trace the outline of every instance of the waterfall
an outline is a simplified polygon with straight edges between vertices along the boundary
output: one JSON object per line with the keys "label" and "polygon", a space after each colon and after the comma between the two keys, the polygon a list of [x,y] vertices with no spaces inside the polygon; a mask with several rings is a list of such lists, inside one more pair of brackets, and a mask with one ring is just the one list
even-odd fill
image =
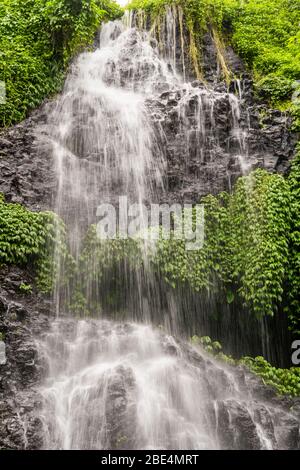
{"label": "waterfall", "polygon": [[[141,206],[156,202],[169,202],[169,184],[166,178],[166,166],[172,166],[172,154],[183,159],[187,174],[193,173],[195,178],[201,179],[201,174],[193,169],[196,162],[203,162],[210,173],[216,171],[226,152],[233,161],[229,164],[239,168],[240,174],[247,168],[248,154],[246,134],[247,130],[241,123],[240,99],[232,93],[215,91],[203,84],[186,82],[176,68],[175,52],[176,26],[171,28],[167,20],[160,29],[167,48],[161,56],[159,44],[150,32],[133,27],[135,23],[131,13],[123,20],[104,24],[100,33],[100,47],[94,51],[81,54],[75,62],[66,81],[64,91],[49,117],[43,144],[48,147],[55,163],[58,185],[55,210],[63,219],[67,225],[72,256],[79,260],[83,239],[88,227],[97,222],[96,212],[98,205],[105,202],[116,206],[119,196],[126,196],[129,202]],[[60,281],[56,294],[57,313],[61,311],[61,305],[69,302],[70,290],[63,289]],[[59,279],[65,279],[64,266],[57,253],[57,263],[60,267]],[[218,122],[218,114],[226,109],[227,121]],[[168,16],[176,23],[176,10],[168,9]],[[205,193],[208,188],[194,188],[195,195]],[[141,223],[141,230],[148,228],[146,218]],[[168,135],[168,127],[174,132],[174,139]],[[231,187],[231,174],[228,173],[228,186]],[[180,32],[180,46],[185,40]],[[86,291],[91,292],[93,287],[88,286]],[[147,272],[148,282],[152,282]]]}
{"label": "waterfall", "polygon": [[43,418],[45,426],[45,447],[57,449],[216,449],[224,448],[239,449],[270,449],[284,446],[289,428],[281,426],[281,411],[275,407],[253,399],[251,378],[215,362],[201,351],[153,327],[139,324],[113,322],[102,320],[79,320],[65,319],[54,321],[52,328],[40,346],[49,365],[48,378],[41,392],[45,401]]}
{"label": "waterfall", "polygon": [[[98,318],[84,319],[64,315],[67,301],[65,292],[59,286],[56,295],[58,316],[45,336],[38,340],[38,346],[47,368],[45,381],[40,390],[43,400],[44,447],[56,449],[233,449],[248,448],[267,449],[285,447],[286,431],[280,423],[280,410],[251,395],[252,375],[217,363],[202,351],[172,336],[177,321],[175,299],[167,296],[167,321],[161,318],[159,294],[150,276],[145,290],[141,286],[142,280],[136,276],[131,283],[130,302],[124,308],[124,322],[105,318],[101,314],[101,295],[92,299],[98,310]],[[161,55],[159,44],[150,32],[136,28],[128,18],[103,25],[100,34],[100,46],[95,51],[82,53],[73,64],[63,91],[49,117],[43,144],[48,146],[55,162],[58,185],[55,211],[63,218],[68,230],[70,247],[75,260],[79,260],[84,236],[89,226],[97,222],[96,209],[103,202],[115,203],[119,195],[126,195],[131,202],[140,204],[167,200],[169,187],[166,181],[166,142],[168,138],[161,117],[169,115],[168,126],[177,126],[177,135],[183,136],[176,145],[178,154],[183,149],[187,168],[195,160],[214,165],[214,161],[223,157],[223,149],[216,117],[220,108],[227,110],[227,121],[222,123],[227,135],[226,152],[230,154],[241,173],[248,168],[247,128],[241,124],[240,97],[226,91],[215,91],[204,84],[186,82],[177,66],[175,38],[177,21],[170,9],[162,36],[167,52]],[[150,304],[156,311],[157,325],[151,325]],[[133,303],[139,314],[134,317],[129,307]],[[183,49],[184,38],[181,34],[180,43]],[[92,292],[94,287],[88,286],[87,292]],[[60,276],[65,275],[61,264]]]}

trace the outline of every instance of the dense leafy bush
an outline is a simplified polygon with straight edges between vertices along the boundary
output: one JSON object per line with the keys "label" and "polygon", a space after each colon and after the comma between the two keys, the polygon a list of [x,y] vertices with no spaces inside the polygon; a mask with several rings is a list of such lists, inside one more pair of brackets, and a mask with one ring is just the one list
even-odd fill
{"label": "dense leafy bush", "polygon": [[278,102],[290,98],[292,93],[294,90],[294,84],[293,80],[280,76],[273,74],[269,74],[264,78],[257,82],[257,87],[258,93],[261,97],[269,99],[271,96],[272,102]]}
{"label": "dense leafy bush", "polygon": [[120,8],[111,0],[2,0],[0,4],[0,80],[6,83],[7,100],[5,104],[0,105],[0,126],[6,126],[24,118],[30,109],[40,104],[46,96],[58,90],[62,82],[64,71],[72,55],[93,41],[95,32],[102,20],[120,15]]}
{"label": "dense leafy bush", "polygon": [[46,235],[43,220],[45,214],[31,212],[19,204],[6,204],[2,197],[0,204],[0,264],[26,264],[31,259],[38,255],[45,242]]}
{"label": "dense leafy bush", "polygon": [[288,369],[275,368],[262,357],[260,356],[255,358],[246,357],[241,359],[238,363],[245,365],[253,372],[262,378],[265,384],[269,385],[275,388],[279,394],[287,395],[292,396],[300,396],[300,367],[295,367]]}
{"label": "dense leafy bush", "polygon": [[[1,194],[0,203],[0,265],[9,265],[13,264],[21,266],[32,266],[36,272],[37,280],[37,285],[42,292],[49,292],[53,289],[58,267],[57,261],[54,255],[54,249],[58,252],[61,260],[69,261],[70,256],[67,247],[65,237],[65,229],[61,220],[53,212],[32,212],[28,210],[23,206],[19,204],[5,203],[3,196]],[[27,288],[23,286],[23,291]]]}
{"label": "dense leafy bush", "polygon": [[[198,38],[197,44],[200,45],[203,33],[209,29],[217,31],[222,41],[231,43],[247,65],[253,72],[257,87],[258,94],[269,101],[273,106],[280,106],[282,100],[290,102],[285,104],[285,109],[291,108],[291,99],[294,88],[299,86],[300,74],[300,34],[299,30],[300,18],[300,0],[170,0],[133,0],[128,8],[141,9],[151,13],[153,17],[162,14],[166,5],[179,5],[183,9],[189,31]],[[300,105],[298,101],[293,105],[292,110],[294,117],[299,119]],[[295,128],[300,129],[299,121]]]}
{"label": "dense leafy bush", "polygon": [[257,170],[250,175],[239,179],[232,195],[222,193],[218,197],[208,196],[202,200],[205,206],[205,241],[202,250],[186,251],[184,241],[173,239],[159,241],[157,253],[157,262],[166,280],[173,285],[184,282],[188,283],[196,290],[208,289],[211,291],[215,289],[220,290],[220,283],[227,292],[227,298],[230,303],[234,292],[258,315],[272,315],[277,306],[281,302],[284,289],[284,282],[289,255],[290,211],[290,194],[288,182],[281,175],[271,175],[262,170]]}
{"label": "dense leafy bush", "polygon": [[296,334],[300,335],[300,145],[299,150],[292,164],[289,179],[291,198],[290,208],[291,226],[289,241],[289,262],[287,274],[287,285],[286,292],[287,302],[286,311],[288,312],[291,328]]}
{"label": "dense leafy bush", "polygon": [[132,271],[153,268],[174,288],[184,284],[197,291],[220,295],[230,304],[235,301],[242,303],[257,316],[272,315],[278,309],[289,317],[291,330],[295,333],[299,332],[300,320],[299,288],[300,284],[300,238],[299,201],[300,179],[300,162],[298,157],[294,162],[291,172],[288,178],[258,169],[248,176],[239,178],[232,194],[222,193],[217,196],[209,195],[202,199],[205,209],[205,238],[203,248],[195,250],[186,250],[185,241],[177,238],[173,231],[170,238],[160,237],[154,250],[149,249],[147,264],[138,240],[127,240],[119,239],[103,242],[97,238],[95,226],[91,226],[83,243],[80,257],[78,261],[76,303],[81,303],[85,296],[89,297],[93,288],[97,293],[102,282],[126,270],[128,277]]}
{"label": "dense leafy bush", "polygon": [[216,197],[207,195],[202,201],[205,206],[205,241],[202,250],[186,251],[184,242],[173,237],[169,240],[159,240],[155,262],[160,269],[165,279],[174,287],[180,283],[186,283],[197,291],[206,290],[210,292],[223,290],[229,304],[238,296],[255,315],[271,315],[280,307],[289,316],[290,328],[295,334],[300,332],[300,209],[300,162],[299,155],[294,161],[288,178],[258,170],[248,176],[239,179],[232,194],[223,193]]}
{"label": "dense leafy bush", "polygon": [[209,195],[202,199],[205,209],[205,238],[203,248],[195,250],[186,250],[185,241],[177,238],[173,231],[170,238],[160,237],[154,249],[149,248],[147,264],[138,240],[127,240],[119,239],[103,242],[97,238],[95,226],[91,226],[83,243],[80,257],[78,261],[76,296],[82,300],[85,296],[90,297],[91,289],[98,291],[101,284],[107,277],[111,278],[116,272],[119,277],[122,269],[126,269],[129,277],[132,271],[152,268],[157,272],[174,288],[184,284],[197,291],[220,295],[230,304],[235,301],[242,303],[256,316],[273,315],[279,308],[281,313],[288,315],[291,329],[296,334],[300,329],[300,306],[299,302],[300,274],[300,212],[299,208],[300,174],[300,161],[298,156],[295,160],[288,178],[259,169],[247,176],[239,178],[232,194],[222,193],[217,196]]}

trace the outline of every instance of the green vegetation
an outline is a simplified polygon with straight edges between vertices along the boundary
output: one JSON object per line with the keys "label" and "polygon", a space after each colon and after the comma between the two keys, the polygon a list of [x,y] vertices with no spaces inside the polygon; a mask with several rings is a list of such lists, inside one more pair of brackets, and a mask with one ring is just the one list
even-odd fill
{"label": "green vegetation", "polygon": [[261,378],[265,384],[273,387],[279,395],[287,395],[293,397],[300,396],[300,367],[293,367],[289,369],[283,369],[274,367],[261,356],[255,357],[257,358],[246,357],[236,360],[222,352],[222,346],[218,341],[213,341],[210,337],[206,336],[202,337],[194,336],[190,339],[193,345],[203,347],[205,351],[214,356],[215,358],[233,366],[237,366],[241,365],[246,367]]}
{"label": "green vegetation", "polygon": [[25,293],[23,294],[28,294],[32,293],[32,286],[31,284],[21,283],[19,287],[20,292]]}
{"label": "green vegetation", "polygon": [[[257,170],[248,176],[239,179],[232,194],[222,193],[216,197],[209,195],[201,201],[205,206],[205,239],[203,249],[187,252],[184,241],[173,238],[169,240],[160,240],[157,251],[157,262],[166,281],[174,286],[184,282],[196,290],[222,291],[230,304],[236,296],[257,315],[273,315],[274,311],[279,308],[288,292],[290,301],[286,307],[289,311],[291,323],[295,327],[300,318],[297,300],[299,291],[299,265],[298,248],[299,212],[297,215],[297,194],[299,187],[296,183],[296,176],[300,166],[295,163],[289,179],[277,174],[270,174],[263,170]],[[294,290],[287,286],[289,277],[293,279]],[[291,210],[295,211],[295,219],[291,220]],[[292,304],[296,307],[292,313]]]}
{"label": "green vegetation", "polygon": [[195,334],[191,339],[192,344],[195,345],[200,345],[203,347],[205,351],[215,355],[221,353],[219,352],[223,349],[222,348],[221,344],[217,341],[212,341],[210,337],[208,336],[199,337]]}
{"label": "green vegetation", "polygon": [[[122,274],[126,265],[128,272],[132,272],[142,266],[143,261],[141,252],[138,241],[131,239],[122,239],[118,238],[114,239],[102,240],[97,236],[96,225],[91,225],[88,230],[81,247],[81,252],[75,268],[73,271],[72,288],[69,310],[75,314],[84,315],[90,314],[90,312],[98,312],[104,302],[114,303],[114,296],[122,296],[123,293],[121,285],[124,280]],[[120,287],[120,291],[116,293],[111,291],[110,287],[104,288],[100,299],[99,296],[99,290],[105,283],[109,278],[109,282],[119,280]]]}
{"label": "green vegetation", "polygon": [[99,287],[109,280],[122,278],[122,272],[129,276],[134,272],[151,269],[160,275],[174,288],[184,285],[196,291],[218,296],[229,304],[243,305],[258,318],[267,315],[272,316],[277,311],[282,315],[288,315],[291,332],[299,335],[300,327],[300,306],[299,302],[300,270],[300,217],[299,203],[300,181],[300,154],[294,161],[288,178],[259,169],[244,177],[239,178],[232,193],[222,193],[217,196],[208,195],[201,200],[205,209],[205,236],[203,248],[195,250],[186,250],[185,241],[176,238],[176,231],[171,232],[171,238],[164,238],[162,232],[154,251],[149,249],[149,259],[145,265],[138,240],[126,239],[109,240],[104,242],[98,239],[95,225],[91,226],[83,243],[73,285],[74,297],[71,303],[78,311],[85,312],[93,307],[87,304],[87,298],[99,296]]}
{"label": "green vegetation", "polygon": [[160,239],[156,255],[156,262],[166,281],[174,287],[179,284],[187,284],[197,291],[221,292],[229,304],[237,298],[256,315],[273,315],[276,310],[288,315],[291,330],[298,335],[300,331],[300,248],[300,154],[294,160],[288,179],[276,174],[270,174],[263,170],[257,170],[248,176],[239,179],[232,194],[222,193],[216,197],[209,195],[201,201],[205,206],[205,239],[203,249],[191,251],[185,250],[185,242],[172,237],[168,240]]}
{"label": "green vegetation", "polygon": [[6,82],[7,102],[0,106],[0,126],[7,126],[24,118],[29,110],[39,105],[45,97],[57,91],[62,85],[65,70],[72,56],[93,41],[95,33],[102,20],[114,18],[121,14],[121,9],[111,0],[2,0],[0,4],[0,80]]}
{"label": "green vegetation", "polygon": [[291,396],[300,396],[300,367],[294,367],[287,369],[275,368],[262,357],[260,356],[255,358],[246,357],[241,359],[238,363],[245,365],[253,372],[262,378],[265,384],[269,385],[275,388],[279,394]]}
{"label": "green vegetation", "polygon": [[[54,283],[58,270],[58,266],[54,252],[54,246],[57,253],[59,251],[60,257],[67,262],[69,258],[65,237],[65,229],[61,220],[53,212],[32,212],[28,210],[23,206],[19,204],[5,203],[3,196],[1,194],[0,203],[0,267],[4,265],[32,266],[37,276],[37,285],[42,292],[50,292],[54,287]],[[28,292],[31,287],[24,284],[19,290]]]}

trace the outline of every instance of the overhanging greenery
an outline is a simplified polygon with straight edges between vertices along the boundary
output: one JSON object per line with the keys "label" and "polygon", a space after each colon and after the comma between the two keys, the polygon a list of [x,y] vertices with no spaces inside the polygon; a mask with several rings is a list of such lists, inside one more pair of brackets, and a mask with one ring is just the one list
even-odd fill
{"label": "overhanging greenery", "polygon": [[29,110],[39,105],[45,97],[59,90],[62,84],[65,70],[73,55],[92,43],[97,29],[103,20],[116,18],[122,14],[120,7],[112,0],[2,0],[0,4],[0,80],[5,82],[7,97],[6,104],[0,104],[0,126],[7,126],[26,117]]}
{"label": "overhanging greenery", "polygon": [[58,259],[68,265],[72,262],[71,258],[68,252],[65,235],[65,228],[63,222],[52,212],[32,212],[20,204],[6,203],[2,194],[0,192],[0,267],[6,265],[31,266],[36,274],[37,285],[40,291],[46,293],[53,291],[59,267],[58,263]]}

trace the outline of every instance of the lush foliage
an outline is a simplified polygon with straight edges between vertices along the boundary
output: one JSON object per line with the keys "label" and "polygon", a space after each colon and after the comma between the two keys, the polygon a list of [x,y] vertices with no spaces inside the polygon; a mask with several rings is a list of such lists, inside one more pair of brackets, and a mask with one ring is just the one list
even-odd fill
{"label": "lush foliage", "polygon": [[[67,302],[66,307],[73,313],[82,315],[86,315],[92,312],[99,312],[104,303],[113,301],[112,297],[115,295],[122,296],[124,292],[122,290],[122,283],[126,277],[125,270],[131,273],[143,265],[143,259],[139,244],[137,240],[120,238],[103,240],[97,236],[97,230],[96,225],[91,225],[88,230],[81,246],[81,251],[76,263],[71,270],[71,277],[67,272],[65,277],[70,279],[71,283],[70,295],[65,299]],[[114,288],[110,287],[117,282],[119,287],[119,292],[116,293]]]}
{"label": "lush foliage", "polygon": [[239,179],[233,194],[222,193],[218,197],[208,196],[202,200],[205,206],[205,239],[203,248],[199,250],[186,251],[184,241],[173,239],[160,241],[157,253],[158,261],[165,278],[173,285],[178,282],[188,282],[195,290],[210,289],[220,289],[220,284],[226,290],[228,301],[233,301],[233,291],[258,315],[272,315],[274,310],[281,301],[284,287],[284,279],[289,256],[288,245],[288,235],[290,231],[290,195],[288,182],[281,176],[269,174],[261,169],[248,176]]}
{"label": "lush foliage", "polygon": [[[53,288],[53,283],[56,277],[58,265],[55,260],[54,249],[59,252],[60,259],[67,259],[69,258],[65,237],[65,230],[62,222],[53,212],[32,212],[28,210],[23,206],[19,204],[5,203],[3,196],[1,194],[0,205],[0,265],[7,265],[32,266],[36,272],[37,278],[37,285],[42,292],[50,292]],[[32,287],[24,284],[19,287],[22,292],[29,292]]]}
{"label": "lush foliage", "polygon": [[31,284],[27,284],[22,282],[19,287],[20,292],[25,293],[23,294],[28,294],[32,293],[32,286]]}
{"label": "lush foliage", "polygon": [[5,82],[7,99],[5,104],[0,105],[0,126],[5,126],[24,118],[30,109],[39,105],[46,96],[58,90],[62,82],[64,70],[73,54],[92,42],[97,28],[102,20],[120,15],[120,8],[111,0],[1,0],[0,7],[0,80]]}
{"label": "lush foliage", "polygon": [[257,170],[248,176],[239,179],[232,194],[222,193],[216,197],[209,195],[201,201],[205,206],[205,238],[203,247],[199,250],[187,251],[183,240],[178,240],[172,237],[168,240],[161,239],[158,244],[155,260],[165,279],[174,287],[180,283],[188,284],[197,291],[223,292],[228,304],[239,298],[256,315],[272,315],[279,308],[284,308],[289,316],[291,329],[296,333],[299,328],[300,318],[299,297],[300,281],[299,244],[300,240],[299,233],[300,214],[299,207],[299,156],[295,161],[288,179],[276,174],[270,174],[263,170]]}
{"label": "lush foliage", "polygon": [[291,196],[290,207],[291,227],[289,241],[289,262],[287,274],[286,289],[286,295],[287,301],[286,306],[286,310],[289,316],[291,329],[300,336],[300,254],[300,145],[299,150],[292,164],[289,178],[290,192]]}
{"label": "lush foliage", "polygon": [[[232,42],[236,50],[254,72],[258,95],[269,100],[273,106],[290,108],[295,117],[295,127],[299,128],[299,121],[300,103],[298,98],[292,94],[299,88],[300,72],[300,34],[299,30],[300,16],[300,0],[251,0],[247,2],[236,2],[230,13],[230,20],[232,31]],[[287,104],[281,105],[287,100]],[[293,104],[290,102],[293,97]]]}

